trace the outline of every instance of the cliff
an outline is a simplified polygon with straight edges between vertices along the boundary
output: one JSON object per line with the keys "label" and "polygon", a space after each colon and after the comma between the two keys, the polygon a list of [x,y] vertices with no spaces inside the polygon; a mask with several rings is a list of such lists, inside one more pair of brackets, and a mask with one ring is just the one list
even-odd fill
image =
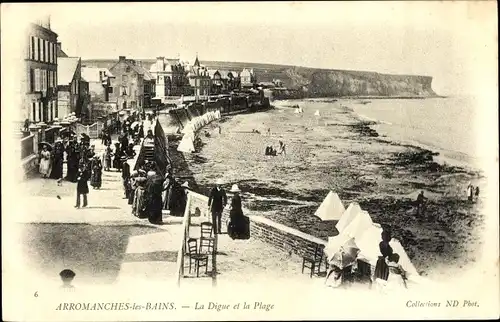
{"label": "cliff", "polygon": [[[375,72],[340,70],[333,70],[310,68],[286,65],[280,65],[253,63],[209,61],[200,61],[210,69],[218,69],[240,71],[244,68],[253,68],[259,82],[269,82],[279,78],[287,88],[299,90],[302,97],[326,97],[349,96],[363,96],[426,97],[437,96],[432,89],[432,76],[380,74]],[[82,65],[110,68],[117,60],[82,60]],[[148,69],[156,61],[152,59],[136,59],[142,62],[143,66]]]}

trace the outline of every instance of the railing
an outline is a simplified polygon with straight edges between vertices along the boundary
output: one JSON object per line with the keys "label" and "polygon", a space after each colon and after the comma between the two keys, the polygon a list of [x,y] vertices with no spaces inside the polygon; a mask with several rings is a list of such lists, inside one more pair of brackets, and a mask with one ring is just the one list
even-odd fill
{"label": "railing", "polygon": [[23,159],[35,153],[34,146],[34,135],[32,134],[22,139],[21,140],[21,159]]}
{"label": "railing", "polygon": [[[191,214],[189,206],[186,206],[182,224],[183,230],[183,234],[180,247],[179,248],[177,259],[177,268],[176,273],[177,284],[180,288],[181,280],[184,276],[184,260],[186,252],[186,242],[189,235],[190,219]],[[187,205],[189,205],[191,200],[191,196],[192,195],[188,194],[187,199]]]}

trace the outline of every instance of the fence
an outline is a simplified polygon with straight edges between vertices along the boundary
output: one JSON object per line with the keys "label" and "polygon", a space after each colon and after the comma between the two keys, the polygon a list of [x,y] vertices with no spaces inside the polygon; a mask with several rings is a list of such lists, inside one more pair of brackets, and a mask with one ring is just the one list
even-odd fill
{"label": "fence", "polygon": [[21,142],[21,159],[23,159],[35,153],[34,139],[34,135],[32,134],[20,140]]}
{"label": "fence", "polygon": [[77,124],[76,129],[76,133],[78,136],[82,134],[83,133],[87,134],[91,139],[95,139],[99,138],[103,128],[103,123],[99,122],[94,123],[94,124],[86,126],[82,124]]}

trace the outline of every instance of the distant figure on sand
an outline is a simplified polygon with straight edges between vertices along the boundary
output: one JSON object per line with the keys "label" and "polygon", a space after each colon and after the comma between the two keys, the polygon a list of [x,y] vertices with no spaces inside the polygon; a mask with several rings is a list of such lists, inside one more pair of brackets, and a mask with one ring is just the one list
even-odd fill
{"label": "distant figure on sand", "polygon": [[476,187],[475,190],[475,200],[478,201],[480,191],[479,187]]}
{"label": "distant figure on sand", "polygon": [[426,201],[429,199],[424,196],[424,191],[421,191],[417,197],[416,203],[417,207],[417,215],[422,215],[424,214],[424,210],[425,202]]}
{"label": "distant figure on sand", "polygon": [[471,183],[470,181],[467,188],[467,195],[468,201],[472,202],[473,201],[474,187]]}
{"label": "distant figure on sand", "polygon": [[285,144],[281,141],[279,141],[280,147],[280,152],[278,153],[283,154],[286,156],[286,148]]}

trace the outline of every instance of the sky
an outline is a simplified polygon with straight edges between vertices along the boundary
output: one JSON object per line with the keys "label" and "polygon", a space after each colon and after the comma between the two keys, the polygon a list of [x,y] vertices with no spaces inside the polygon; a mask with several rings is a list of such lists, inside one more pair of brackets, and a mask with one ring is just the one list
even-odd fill
{"label": "sky", "polygon": [[447,2],[329,2],[201,3],[101,3],[11,5],[25,17],[50,13],[52,29],[57,32],[64,51],[69,55],[84,58],[117,58],[120,54],[133,58],[178,57],[192,62],[197,52],[201,60],[209,60],[272,63],[322,68],[373,71],[382,73],[411,74],[433,76],[433,88],[440,95],[467,94],[481,89],[481,84],[487,80],[496,82],[496,76],[491,73],[497,67],[496,45],[496,3],[491,1],[475,3],[463,1]]}

